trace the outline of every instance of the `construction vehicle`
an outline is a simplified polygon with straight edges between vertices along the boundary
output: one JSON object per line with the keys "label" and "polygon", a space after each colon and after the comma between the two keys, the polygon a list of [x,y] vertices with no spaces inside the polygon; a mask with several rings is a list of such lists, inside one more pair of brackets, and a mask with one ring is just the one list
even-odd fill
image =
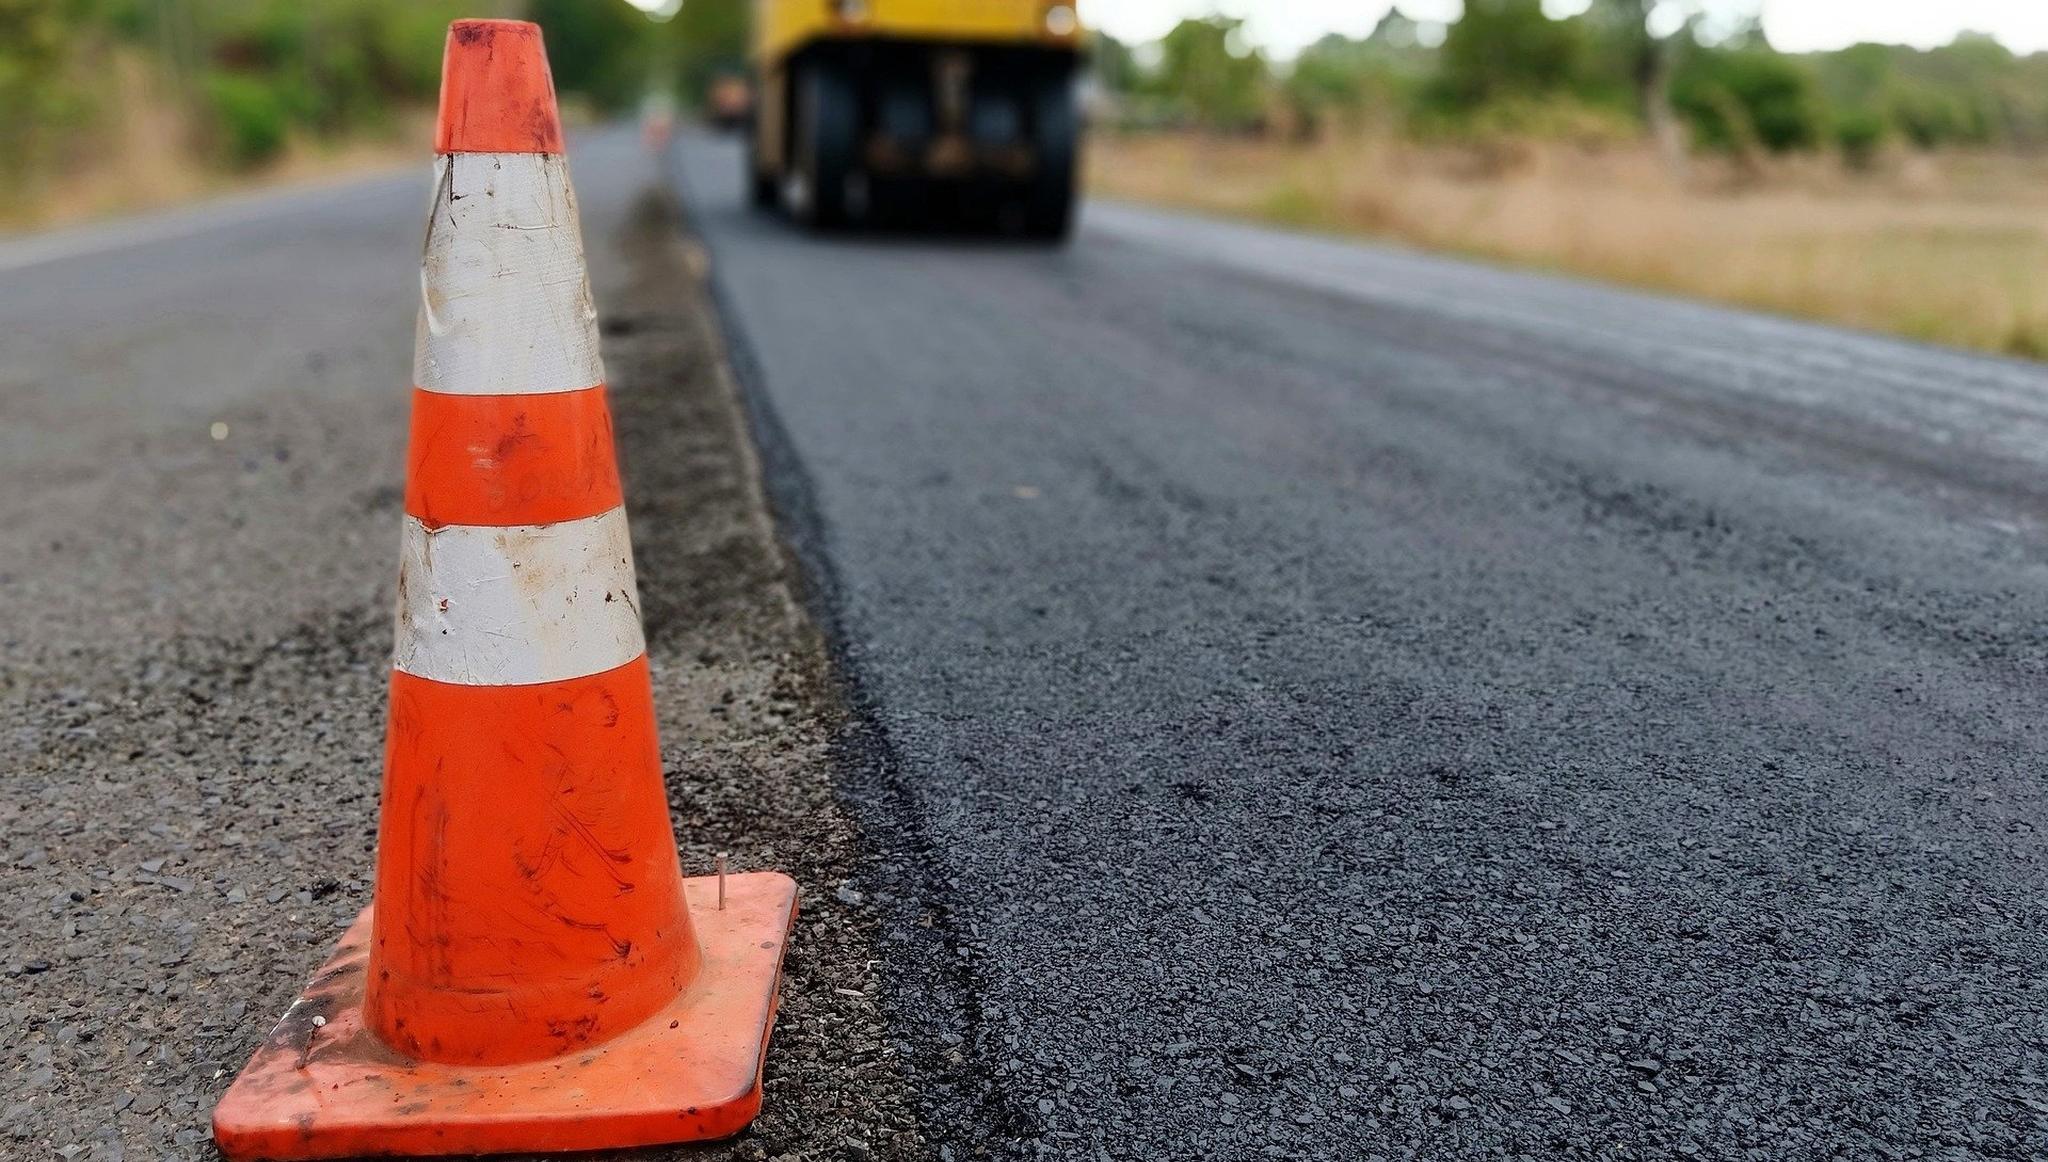
{"label": "construction vehicle", "polygon": [[1084,35],[1073,3],[1044,0],[755,0],[752,53],[755,83],[750,172],[752,202],[759,207],[781,206],[796,220],[816,228],[866,224],[917,225],[961,214],[1042,239],[1063,239],[1070,230],[1076,196],[1080,126],[1077,89]]}

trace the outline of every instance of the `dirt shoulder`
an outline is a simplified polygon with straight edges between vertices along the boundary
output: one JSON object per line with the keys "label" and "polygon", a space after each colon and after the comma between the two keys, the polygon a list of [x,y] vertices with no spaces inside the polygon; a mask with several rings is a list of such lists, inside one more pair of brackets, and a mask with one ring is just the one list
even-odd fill
{"label": "dirt shoulder", "polygon": [[796,599],[796,572],[776,539],[753,450],[702,279],[704,257],[680,235],[676,204],[666,195],[648,195],[637,207],[623,244],[630,276],[607,315],[605,344],[635,540],[670,790],[687,868],[703,869],[722,846],[742,869],[776,868],[794,875],[803,888],[802,914],[788,960],[782,1007],[765,1079],[766,1111],[751,1131],[721,1152],[740,1158],[922,1157],[923,1142],[880,1007],[876,924],[853,886],[859,839],[834,786],[831,747],[844,717],[822,638]]}
{"label": "dirt shoulder", "polygon": [[1775,161],[1767,171],[1744,176],[1725,163],[1700,158],[1680,177],[1648,146],[1581,147],[1565,143],[1518,142],[1491,147],[1423,145],[1390,138],[1338,136],[1315,143],[1103,132],[1091,144],[1091,185],[1098,194],[1335,233],[1349,234],[1995,353],[2048,359],[2048,305],[2034,275],[2048,259],[2048,225],[2040,159],[2018,155],[1892,155],[1870,172],[1849,171],[1822,159]]}

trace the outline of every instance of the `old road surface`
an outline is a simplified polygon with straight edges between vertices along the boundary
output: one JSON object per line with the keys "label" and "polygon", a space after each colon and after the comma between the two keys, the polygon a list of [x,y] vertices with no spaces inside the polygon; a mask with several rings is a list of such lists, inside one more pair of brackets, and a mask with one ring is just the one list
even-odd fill
{"label": "old road surface", "polygon": [[[897,238],[809,238],[741,208],[737,148],[693,135],[666,162],[703,249],[740,395],[726,392],[691,256],[631,134],[585,137],[572,150],[606,341],[684,858],[791,869],[807,889],[760,1125],[719,1155],[747,1159],[2037,1158],[2048,1150],[2048,953],[2043,856],[2048,568],[2048,370],[1414,255],[1118,206],[1092,206],[1071,250]],[[211,1102],[368,896],[417,256],[427,191],[421,171],[0,244],[0,1157],[204,1159]]]}

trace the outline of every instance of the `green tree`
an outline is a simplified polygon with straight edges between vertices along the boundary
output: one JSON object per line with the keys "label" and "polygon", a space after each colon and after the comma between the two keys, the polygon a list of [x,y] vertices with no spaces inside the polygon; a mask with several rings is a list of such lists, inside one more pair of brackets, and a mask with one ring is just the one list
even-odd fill
{"label": "green tree", "polygon": [[1889,93],[1888,110],[1898,132],[1914,145],[1927,150],[1946,144],[1986,142],[1991,135],[1991,120],[1987,116],[1988,95],[1968,90],[1958,92],[1941,86],[1902,77]]}
{"label": "green tree", "polygon": [[214,122],[215,147],[229,165],[250,166],[269,159],[282,150],[289,140],[293,118],[278,90],[251,75],[217,70],[206,75],[202,88]]}
{"label": "green tree", "polygon": [[1900,86],[1894,45],[1860,44],[1815,59],[1817,86],[1829,110],[1829,133],[1850,164],[1860,167],[1868,164],[1894,132],[1894,97]]}
{"label": "green tree", "polygon": [[1650,22],[1660,5],[1659,0],[1593,0],[1585,16],[1590,31],[1597,77],[1592,87],[1618,86],[1667,161],[1675,165],[1683,162],[1683,144],[1670,99],[1670,83],[1673,49],[1670,38],[1660,38],[1651,33]]}
{"label": "green tree", "polygon": [[643,12],[622,0],[527,0],[525,17],[541,25],[546,39],[551,70],[559,89],[584,96],[600,109],[614,111],[631,106],[645,91],[651,79],[651,46],[658,34],[657,27]]}
{"label": "green tree", "polygon": [[1898,58],[1902,90],[1914,92],[1923,134],[1938,138],[1947,131],[1956,136],[1941,139],[2026,148],[2048,146],[2048,54],[2037,53],[2021,59],[1989,36],[1964,32],[1947,46]]}
{"label": "green tree", "polygon": [[1539,98],[1567,92],[1580,80],[1589,52],[1584,24],[1576,21],[1553,20],[1544,13],[1541,0],[1467,0],[1463,16],[1449,28],[1440,52],[1436,90],[1443,102],[1453,109],[1468,111],[1501,100]]}
{"label": "green tree", "polygon": [[1412,22],[1395,9],[1368,37],[1356,40],[1332,34],[1304,49],[1280,85],[1281,94],[1304,132],[1313,132],[1334,118],[1360,118],[1374,111],[1391,114],[1406,106],[1433,66],[1433,54],[1419,45]]}
{"label": "green tree", "polygon": [[87,118],[92,110],[91,93],[80,77],[80,38],[84,33],[88,12],[85,3],[47,0],[0,0],[0,112],[0,146],[9,162],[0,166],[0,197],[17,193],[37,169],[58,153],[62,130]]}
{"label": "green tree", "polygon": [[1241,20],[1215,16],[1180,21],[1160,42],[1160,62],[1155,83],[1197,124],[1214,130],[1240,130],[1255,127],[1263,118],[1269,75],[1267,60],[1244,40]]}
{"label": "green tree", "polygon": [[1891,136],[1892,125],[1883,107],[1856,106],[1838,111],[1832,118],[1830,131],[1845,160],[1853,167],[1861,169],[1870,165]]}
{"label": "green tree", "polygon": [[[221,158],[239,165],[259,163],[281,150],[294,132],[332,138],[384,124],[395,107],[430,102],[437,88],[443,35],[449,20],[475,13],[478,6],[455,0],[243,0],[234,4],[194,5],[184,14],[196,60],[170,63],[170,69],[196,69],[203,126]],[[160,29],[172,18],[174,5],[164,4],[152,17]]]}
{"label": "green tree", "polygon": [[1371,51],[1366,42],[1332,34],[1311,45],[1299,55],[1281,85],[1282,94],[1305,132],[1314,132],[1332,113],[1358,110],[1365,102],[1372,69]]}
{"label": "green tree", "polygon": [[1820,143],[1827,117],[1812,71],[1800,62],[1764,47],[1722,47],[1692,45],[1673,76],[1672,102],[1692,127],[1698,143],[1713,149],[1745,151],[1760,147],[1775,152],[1812,148]]}
{"label": "green tree", "polygon": [[1366,42],[1384,54],[1393,56],[1410,55],[1423,52],[1420,25],[1397,4],[1385,13],[1366,38]]}
{"label": "green tree", "polygon": [[684,99],[691,102],[700,102],[718,76],[742,73],[746,68],[750,14],[748,0],[687,0],[674,19],[662,28],[662,35],[678,62],[677,75]]}
{"label": "green tree", "polygon": [[1109,93],[1127,95],[1136,91],[1145,83],[1143,73],[1130,46],[1107,33],[1095,32],[1091,38],[1089,67],[1097,82]]}

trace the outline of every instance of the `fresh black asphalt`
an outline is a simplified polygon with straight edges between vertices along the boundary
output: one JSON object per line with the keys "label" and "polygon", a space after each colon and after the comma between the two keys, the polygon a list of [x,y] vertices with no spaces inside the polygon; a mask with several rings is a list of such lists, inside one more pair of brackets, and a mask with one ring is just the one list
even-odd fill
{"label": "fresh black asphalt", "polygon": [[2048,370],[1360,245],[1121,207],[1095,207],[1066,251],[959,240],[812,238],[743,208],[737,148],[691,136],[673,159],[712,268],[777,503],[857,712],[838,759],[869,855],[851,899],[876,911],[898,1046],[945,1158],[2031,1158],[2048,1153],[2048,924],[2043,902],[2048,614]]}

